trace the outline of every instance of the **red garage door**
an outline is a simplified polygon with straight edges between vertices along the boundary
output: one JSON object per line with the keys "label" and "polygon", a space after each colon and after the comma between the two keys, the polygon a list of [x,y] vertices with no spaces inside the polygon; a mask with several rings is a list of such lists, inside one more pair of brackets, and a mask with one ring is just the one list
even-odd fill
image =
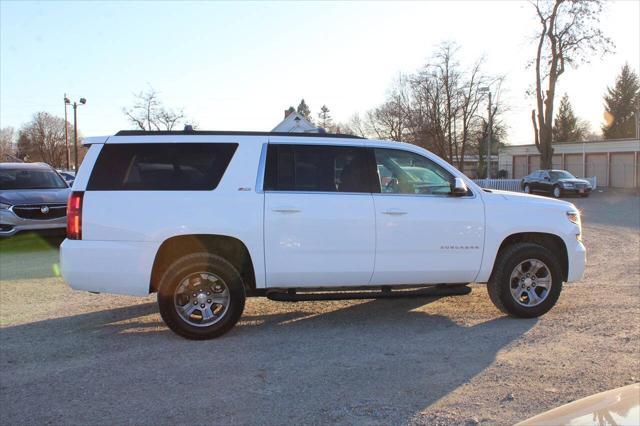
{"label": "red garage door", "polygon": [[516,179],[522,178],[528,174],[527,163],[527,156],[524,155],[520,156],[513,156],[513,178]]}
{"label": "red garage door", "polygon": [[540,169],[540,156],[538,155],[532,155],[530,156],[529,157],[529,173],[531,173]]}
{"label": "red garage door", "polygon": [[572,174],[577,177],[583,177],[583,158],[582,154],[565,154],[565,164],[564,169],[568,171]]}
{"label": "red garage door", "polygon": [[611,182],[610,186],[618,188],[634,188],[634,182],[635,168],[634,159],[635,153],[612,153],[610,157],[610,161],[611,173],[610,171]]}
{"label": "red garage door", "polygon": [[605,154],[586,154],[586,176],[588,177],[597,176],[597,186],[609,186],[608,180],[607,155]]}

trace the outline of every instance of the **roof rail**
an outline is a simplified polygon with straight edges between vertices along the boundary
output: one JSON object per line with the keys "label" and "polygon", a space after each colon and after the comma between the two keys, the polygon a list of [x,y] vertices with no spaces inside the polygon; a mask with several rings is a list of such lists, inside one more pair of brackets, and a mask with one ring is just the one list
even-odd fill
{"label": "roof rail", "polygon": [[203,131],[199,130],[173,131],[155,131],[133,130],[122,130],[115,134],[115,136],[162,136],[167,135],[171,136],[190,135],[201,135],[205,136],[209,135],[232,136],[278,136],[301,137],[341,138],[356,139],[366,139],[359,136],[342,134],[318,133],[301,133],[279,132],[240,131]]}

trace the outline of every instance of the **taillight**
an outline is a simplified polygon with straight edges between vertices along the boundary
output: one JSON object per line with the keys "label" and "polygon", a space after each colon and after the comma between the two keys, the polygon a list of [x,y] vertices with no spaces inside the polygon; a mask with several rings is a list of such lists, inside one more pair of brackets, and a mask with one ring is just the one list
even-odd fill
{"label": "taillight", "polygon": [[82,239],[82,216],[83,192],[72,192],[68,200],[67,209],[67,238],[77,240]]}

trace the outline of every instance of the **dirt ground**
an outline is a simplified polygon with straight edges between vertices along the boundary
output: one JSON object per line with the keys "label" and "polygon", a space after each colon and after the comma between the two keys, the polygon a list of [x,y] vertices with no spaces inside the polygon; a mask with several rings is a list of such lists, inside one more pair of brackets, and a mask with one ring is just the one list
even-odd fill
{"label": "dirt ground", "polygon": [[[286,303],[250,298],[238,327],[219,340],[196,342],[185,340],[170,332],[161,321],[153,297],[139,298],[73,292],[46,267],[30,268],[27,253],[18,262],[15,253],[0,250],[0,267],[5,268],[0,285],[0,424],[294,424],[510,424],[578,398],[640,380],[640,198],[637,193],[596,193],[588,199],[569,199],[584,211],[584,240],[588,250],[588,266],[583,281],[565,286],[557,306],[543,318],[527,320],[505,318],[490,303],[484,285],[473,285],[471,295],[437,299]],[[40,262],[49,258],[41,253],[33,256]],[[33,275],[20,278],[21,268]]]}

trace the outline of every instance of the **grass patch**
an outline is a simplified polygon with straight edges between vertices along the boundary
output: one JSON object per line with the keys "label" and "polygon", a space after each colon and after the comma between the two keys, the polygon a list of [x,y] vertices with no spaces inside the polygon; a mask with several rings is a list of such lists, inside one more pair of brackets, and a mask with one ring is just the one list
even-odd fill
{"label": "grass patch", "polygon": [[45,234],[28,232],[16,234],[12,237],[4,238],[0,239],[0,280],[26,279],[52,277],[57,275],[59,259],[59,246],[63,239],[61,236],[49,236]]}

